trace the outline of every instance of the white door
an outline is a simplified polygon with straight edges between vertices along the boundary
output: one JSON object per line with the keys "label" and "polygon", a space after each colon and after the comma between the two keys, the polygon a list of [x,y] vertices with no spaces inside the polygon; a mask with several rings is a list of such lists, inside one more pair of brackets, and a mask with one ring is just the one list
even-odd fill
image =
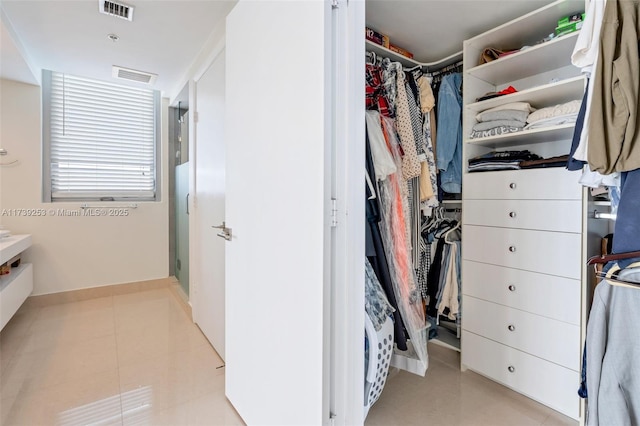
{"label": "white door", "polygon": [[226,245],[226,395],[248,425],[316,425],[328,420],[327,387],[328,345],[324,344],[329,328],[327,292],[329,276],[325,271],[325,242],[330,226],[327,212],[330,196],[327,182],[328,108],[329,92],[326,54],[329,49],[327,28],[331,11],[330,2],[319,0],[297,2],[241,0],[228,16],[226,26],[226,131],[227,172],[226,223],[232,230],[232,238]]}
{"label": "white door", "polygon": [[220,231],[212,226],[220,225],[225,219],[225,154],[224,131],[225,85],[225,59],[223,50],[215,59],[207,71],[195,83],[195,111],[197,112],[195,144],[195,213],[197,254],[195,295],[191,298],[194,302],[194,319],[205,335],[224,361],[225,354],[225,242],[216,236]]}

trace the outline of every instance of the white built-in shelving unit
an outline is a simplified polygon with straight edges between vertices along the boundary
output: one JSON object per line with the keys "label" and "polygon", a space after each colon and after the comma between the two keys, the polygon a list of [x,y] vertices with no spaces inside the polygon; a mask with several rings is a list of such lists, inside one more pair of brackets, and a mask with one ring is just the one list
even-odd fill
{"label": "white built-in shelving unit", "polygon": [[[575,419],[583,417],[584,405],[576,393],[580,378],[582,346],[585,335],[590,278],[585,265],[587,257],[597,252],[602,226],[589,218],[589,193],[578,184],[579,172],[570,172],[563,168],[480,172],[470,173],[466,171],[468,160],[494,150],[527,150],[544,157],[568,155],[574,131],[574,124],[565,124],[488,137],[470,139],[470,134],[479,112],[516,101],[528,102],[536,109],[582,99],[587,84],[579,69],[571,64],[570,58],[578,36],[577,32],[538,43],[552,33],[558,19],[585,10],[585,0],[558,0],[544,7],[470,39],[464,42],[463,103],[463,172],[462,307],[462,365],[543,403]],[[523,46],[527,48],[485,64],[478,64],[482,51],[489,47],[505,50],[518,49]],[[518,92],[482,101],[476,100],[489,92],[500,91],[512,85]]]}
{"label": "white built-in shelving unit", "polygon": [[[31,293],[33,289],[33,278],[32,265],[21,261],[18,267],[12,268],[8,275],[0,276],[0,330],[3,328]],[[13,235],[0,239],[0,265],[9,261],[29,248],[32,242],[31,235],[26,234],[22,235]]]}

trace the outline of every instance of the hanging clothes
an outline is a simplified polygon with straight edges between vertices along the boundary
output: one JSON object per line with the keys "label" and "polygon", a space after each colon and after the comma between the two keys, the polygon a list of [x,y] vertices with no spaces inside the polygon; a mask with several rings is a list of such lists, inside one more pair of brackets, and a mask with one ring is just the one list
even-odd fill
{"label": "hanging clothes", "polygon": [[365,310],[372,322],[376,331],[379,331],[389,316],[392,316],[395,310],[390,304],[382,287],[369,261],[365,258]]}
{"label": "hanging clothes", "polygon": [[589,138],[587,159],[592,170],[604,174],[634,170],[640,167],[640,109],[638,105],[640,100],[640,56],[638,50],[638,40],[640,36],[640,1],[607,0],[604,10],[600,39],[600,49],[596,63],[596,73],[591,79],[593,94],[590,104],[591,109],[588,118],[588,130]]}
{"label": "hanging clothes", "polygon": [[462,87],[462,77],[460,73],[444,75],[440,88],[438,100],[438,137],[437,165],[440,172],[442,190],[449,193],[461,193],[462,179],[462,99],[461,91]]}
{"label": "hanging clothes", "polygon": [[627,288],[611,285],[604,280],[596,288],[588,322],[586,346],[586,382],[588,397],[586,425],[590,426],[623,425],[640,425],[640,372],[637,366],[640,355],[640,345],[637,340],[640,333],[640,289]]}
{"label": "hanging clothes", "polygon": [[417,144],[412,123],[408,97],[405,82],[405,73],[401,70],[397,72],[397,83],[396,124],[402,150],[404,155],[402,157],[402,177],[407,180],[419,176],[421,169],[417,150],[416,148]]}
{"label": "hanging clothes", "polygon": [[[379,198],[378,193],[367,184],[365,192],[366,196],[366,225],[365,229],[366,251],[366,255],[385,293],[390,304],[394,309],[393,315],[394,321],[394,339],[397,347],[401,350],[407,350],[407,343],[404,323],[399,311],[386,252],[380,231],[379,225],[382,218],[380,212]],[[368,139],[367,137],[366,146],[366,163],[367,173],[372,181],[371,176],[375,176],[375,172]]]}
{"label": "hanging clothes", "polygon": [[[425,328],[426,323],[422,306],[422,299],[416,285],[416,280],[411,257],[410,243],[407,239],[406,228],[407,214],[407,196],[402,194],[401,184],[403,180],[399,173],[394,173],[379,184],[381,213],[382,219],[380,228],[384,247],[386,248],[392,280],[397,298],[400,312],[403,319],[414,350],[419,360],[426,365],[427,360]],[[382,117],[383,129],[388,145],[399,169],[402,161],[399,142],[393,121],[386,117]]]}

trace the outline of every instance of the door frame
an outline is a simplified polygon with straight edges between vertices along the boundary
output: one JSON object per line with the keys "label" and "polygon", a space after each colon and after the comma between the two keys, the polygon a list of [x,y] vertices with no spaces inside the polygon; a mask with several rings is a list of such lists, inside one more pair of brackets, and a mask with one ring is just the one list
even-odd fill
{"label": "door frame", "polygon": [[188,81],[189,89],[189,104],[193,106],[193,111],[189,116],[189,154],[190,162],[189,171],[190,183],[189,194],[190,192],[189,203],[190,220],[189,237],[189,268],[191,273],[189,283],[189,303],[192,309],[192,319],[195,323],[197,317],[201,314],[203,308],[200,303],[199,295],[199,291],[202,280],[197,266],[201,261],[202,255],[199,249],[200,245],[200,238],[203,238],[202,233],[199,232],[194,225],[198,223],[199,210],[198,205],[196,179],[196,163],[198,160],[196,129],[198,120],[198,115],[195,107],[197,104],[197,86],[196,81],[200,80],[218,57],[225,50],[225,43],[224,32],[220,36],[218,33],[217,41],[210,51],[206,58],[201,62]]}
{"label": "door frame", "polygon": [[337,7],[333,7],[332,32],[332,67],[333,81],[330,106],[332,113],[332,198],[336,200],[336,225],[333,229],[331,245],[331,340],[331,412],[335,414],[334,423],[340,425],[364,424],[364,309],[365,223],[365,78],[365,43],[363,34],[365,27],[365,0],[337,0]]}

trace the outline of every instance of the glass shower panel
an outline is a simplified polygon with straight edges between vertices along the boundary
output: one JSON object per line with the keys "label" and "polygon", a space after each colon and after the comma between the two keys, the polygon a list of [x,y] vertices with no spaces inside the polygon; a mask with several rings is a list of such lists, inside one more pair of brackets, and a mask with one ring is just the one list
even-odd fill
{"label": "glass shower panel", "polygon": [[175,202],[176,210],[176,254],[175,275],[187,295],[189,294],[189,215],[188,208],[189,186],[189,163],[185,162],[175,167],[175,194],[176,198]]}

